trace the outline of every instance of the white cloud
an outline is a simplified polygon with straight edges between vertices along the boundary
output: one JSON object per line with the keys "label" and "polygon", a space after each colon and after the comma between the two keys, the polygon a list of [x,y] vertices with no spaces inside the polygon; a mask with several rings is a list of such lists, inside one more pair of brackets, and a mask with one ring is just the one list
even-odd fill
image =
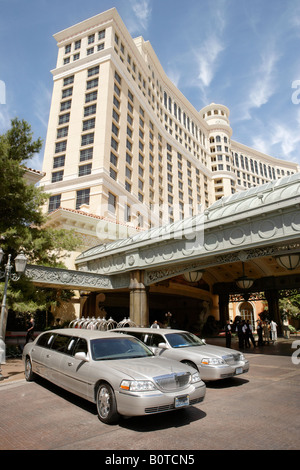
{"label": "white cloud", "polygon": [[223,43],[220,39],[215,36],[210,36],[204,43],[199,50],[195,52],[198,64],[199,72],[198,78],[200,79],[200,85],[206,87],[210,85],[213,79],[217,66],[217,62],[220,54],[224,49]]}
{"label": "white cloud", "polygon": [[151,0],[129,0],[129,3],[134,13],[135,18],[128,18],[127,24],[130,34],[134,34],[139,32],[141,28],[145,31],[147,31],[148,25],[151,17],[152,11],[151,4]]}
{"label": "white cloud", "polygon": [[276,82],[275,77],[276,67],[279,57],[275,52],[265,52],[261,57],[261,63],[256,73],[257,77],[250,91],[249,96],[249,100],[248,104],[249,108],[253,107],[255,108],[259,108],[268,102],[270,98],[274,93],[276,88]]}
{"label": "white cloud", "polygon": [[280,158],[284,158],[295,161],[299,161],[300,145],[300,108],[296,113],[293,125],[284,124],[277,121],[271,121],[267,129],[263,124],[264,133],[253,137],[252,142],[252,146],[259,151]]}

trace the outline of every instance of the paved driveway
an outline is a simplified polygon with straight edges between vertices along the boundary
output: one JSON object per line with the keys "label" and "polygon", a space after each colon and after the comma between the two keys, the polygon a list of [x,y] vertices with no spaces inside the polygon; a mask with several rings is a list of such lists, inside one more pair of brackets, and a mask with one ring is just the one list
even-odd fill
{"label": "paved driveway", "polygon": [[203,403],[185,410],[157,415],[127,419],[114,426],[105,425],[98,420],[95,406],[64,391],[41,379],[36,382],[28,383],[23,379],[0,385],[0,449],[33,449],[124,450],[131,451],[133,455],[135,450],[179,451],[251,449],[281,449],[286,450],[299,449],[300,421],[299,401],[300,395],[300,365],[293,364],[290,356],[251,353],[245,353],[250,362],[250,370],[248,374],[235,378],[208,384],[206,397]]}

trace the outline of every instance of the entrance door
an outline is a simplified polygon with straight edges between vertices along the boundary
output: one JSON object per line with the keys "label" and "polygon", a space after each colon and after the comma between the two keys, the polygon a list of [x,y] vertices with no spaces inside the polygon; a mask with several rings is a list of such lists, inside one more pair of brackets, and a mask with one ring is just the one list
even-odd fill
{"label": "entrance door", "polygon": [[248,302],[243,302],[239,307],[240,314],[241,318],[247,322],[248,321],[252,325],[253,331],[255,327],[254,318],[253,306]]}

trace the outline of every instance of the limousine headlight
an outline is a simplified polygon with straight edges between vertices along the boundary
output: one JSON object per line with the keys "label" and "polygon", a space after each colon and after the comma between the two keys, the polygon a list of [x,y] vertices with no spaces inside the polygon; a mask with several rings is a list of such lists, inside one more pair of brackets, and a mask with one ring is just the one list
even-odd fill
{"label": "limousine headlight", "polygon": [[204,358],[201,360],[201,364],[208,365],[221,365],[225,364],[224,360],[220,358]]}
{"label": "limousine headlight", "polygon": [[191,384],[192,383],[200,382],[201,380],[201,378],[199,372],[196,372],[192,374]]}
{"label": "limousine headlight", "polygon": [[153,382],[148,380],[123,380],[120,385],[120,389],[123,390],[139,392],[155,390],[156,388]]}

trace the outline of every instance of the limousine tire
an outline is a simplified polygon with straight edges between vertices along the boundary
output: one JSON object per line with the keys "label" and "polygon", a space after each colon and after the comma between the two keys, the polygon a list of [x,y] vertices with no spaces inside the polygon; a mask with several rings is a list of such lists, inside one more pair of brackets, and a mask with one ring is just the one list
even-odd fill
{"label": "limousine tire", "polygon": [[35,375],[32,370],[32,364],[30,358],[27,356],[25,360],[25,377],[26,381],[33,381],[35,377]]}
{"label": "limousine tire", "polygon": [[107,424],[112,424],[117,422],[119,418],[119,414],[117,411],[117,406],[114,392],[112,388],[108,383],[103,382],[99,384],[96,393],[96,403],[99,420]]}

